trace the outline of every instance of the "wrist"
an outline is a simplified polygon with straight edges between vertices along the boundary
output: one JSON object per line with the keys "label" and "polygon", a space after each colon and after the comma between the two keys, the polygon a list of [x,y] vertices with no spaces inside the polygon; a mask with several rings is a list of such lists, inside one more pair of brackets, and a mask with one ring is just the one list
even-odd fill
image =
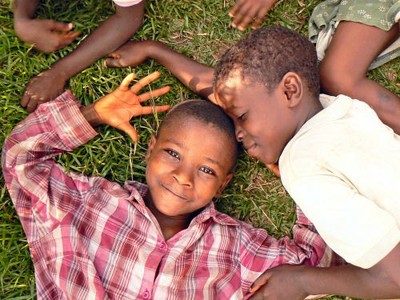
{"label": "wrist", "polygon": [[95,104],[94,103],[89,105],[81,107],[80,110],[82,114],[88,122],[92,127],[96,127],[100,125],[104,124],[104,123],[94,108]]}
{"label": "wrist", "polygon": [[160,42],[156,41],[146,41],[145,43],[145,47],[147,55],[147,58],[150,58],[155,60],[158,61],[162,59],[162,48],[166,46]]}

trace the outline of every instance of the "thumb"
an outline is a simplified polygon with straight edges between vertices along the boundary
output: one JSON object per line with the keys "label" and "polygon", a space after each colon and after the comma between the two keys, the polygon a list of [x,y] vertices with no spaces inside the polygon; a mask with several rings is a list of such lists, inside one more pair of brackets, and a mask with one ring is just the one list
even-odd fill
{"label": "thumb", "polygon": [[138,135],[136,129],[129,123],[125,123],[127,124],[122,125],[122,123],[120,129],[126,133],[134,142],[135,143],[139,142],[138,141]]}
{"label": "thumb", "polygon": [[66,23],[53,21],[51,25],[51,29],[55,31],[63,32],[67,32],[71,31],[74,27],[75,26],[71,23]]}
{"label": "thumb", "polygon": [[257,278],[253,284],[250,289],[250,292],[253,293],[260,289],[260,288],[266,284],[267,284],[268,280],[270,276],[268,273],[264,273],[259,277]]}
{"label": "thumb", "polygon": [[119,58],[108,58],[104,60],[104,67],[107,68],[117,68],[122,67],[122,66],[120,62]]}

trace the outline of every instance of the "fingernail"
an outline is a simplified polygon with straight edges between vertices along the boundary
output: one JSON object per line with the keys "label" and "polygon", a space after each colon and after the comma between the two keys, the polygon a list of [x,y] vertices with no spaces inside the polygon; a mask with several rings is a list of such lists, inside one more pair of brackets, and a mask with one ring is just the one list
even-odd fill
{"label": "fingernail", "polygon": [[236,24],[232,23],[231,22],[231,26],[234,28],[237,28]]}

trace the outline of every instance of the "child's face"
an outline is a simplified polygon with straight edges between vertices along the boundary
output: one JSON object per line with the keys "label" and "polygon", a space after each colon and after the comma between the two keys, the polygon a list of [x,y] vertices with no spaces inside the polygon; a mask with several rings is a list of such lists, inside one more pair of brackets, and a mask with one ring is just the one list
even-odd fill
{"label": "child's face", "polygon": [[227,135],[212,125],[207,125],[193,118],[190,118],[182,124],[172,124],[162,129],[157,139],[153,137],[149,146],[147,161],[146,178],[151,196],[152,206],[160,213],[167,216],[186,216],[204,207],[212,201],[214,197],[219,196],[232,177],[231,170],[233,164],[232,160],[233,146]]}
{"label": "child's face", "polygon": [[290,117],[285,101],[285,95],[279,87],[269,91],[262,85],[257,83],[247,85],[239,75],[232,74],[227,80],[221,80],[217,85],[215,91],[216,97],[216,101],[234,121],[237,140],[242,142],[249,155],[258,159],[265,164],[273,164],[278,162],[279,157],[288,141],[293,134],[289,124]]}

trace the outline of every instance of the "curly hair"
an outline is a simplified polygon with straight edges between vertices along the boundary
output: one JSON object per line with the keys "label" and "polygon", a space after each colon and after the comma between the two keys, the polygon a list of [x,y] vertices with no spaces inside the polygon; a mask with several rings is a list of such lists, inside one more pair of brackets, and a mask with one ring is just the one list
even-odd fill
{"label": "curly hair", "polygon": [[255,30],[243,38],[235,45],[228,49],[219,61],[216,66],[214,74],[214,86],[222,80],[227,80],[232,70],[239,70],[243,80],[249,80],[258,82],[262,84],[270,91],[277,86],[287,72],[293,72],[299,75],[305,83],[305,85],[313,96],[318,98],[320,91],[320,87],[318,71],[318,62],[315,47],[307,38],[294,31],[284,27],[278,26],[272,26]]}

